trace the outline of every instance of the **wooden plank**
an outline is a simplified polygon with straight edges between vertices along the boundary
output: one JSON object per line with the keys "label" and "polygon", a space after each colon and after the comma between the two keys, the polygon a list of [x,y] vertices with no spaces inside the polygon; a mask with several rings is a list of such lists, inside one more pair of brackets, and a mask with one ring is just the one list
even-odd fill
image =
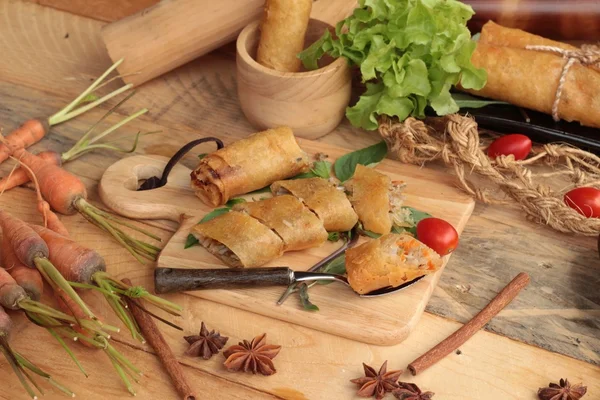
{"label": "wooden plank", "polygon": [[[364,344],[183,294],[171,294],[164,297],[183,306],[185,310],[183,317],[166,317],[183,328],[183,332],[161,325],[161,329],[200,398],[255,399],[360,399],[355,396],[356,388],[349,380],[362,375],[362,362],[378,367],[387,359],[390,369],[404,369],[408,363],[458,328],[460,324],[425,313],[411,336],[399,346],[380,346]],[[454,353],[415,378],[405,371],[400,380],[413,382],[447,400],[482,400],[513,400],[533,399],[538,388],[562,377],[587,384],[590,395],[600,393],[600,367],[543,350],[487,332],[479,332],[462,347],[460,355]],[[85,379],[56,343],[41,329],[30,324],[22,315],[11,313],[16,323],[15,333],[11,342],[15,348],[55,373],[56,377],[77,392],[77,398],[115,400],[129,396],[102,354],[76,345],[71,346],[91,377]],[[277,373],[269,377],[227,372],[223,366],[224,357],[220,353],[207,361],[182,355],[188,346],[182,336],[198,333],[201,321],[229,338],[228,346],[265,332],[269,342],[281,345],[282,349],[275,361]],[[106,259],[109,273],[118,279],[128,277],[135,283],[152,289],[153,266],[149,265],[131,274],[131,264],[136,262],[124,249],[77,215],[62,218],[70,232],[82,244],[96,248]],[[115,335],[117,349],[143,370],[145,375],[140,383],[135,385],[139,399],[177,399],[150,348],[134,341],[124,332]],[[31,191],[19,188],[4,194],[0,200],[0,206],[28,222],[40,222],[33,205],[34,196]],[[0,400],[26,399],[15,375],[9,373],[6,361],[0,358],[0,369],[3,373]],[[106,323],[120,325],[99,294],[86,292],[83,297]],[[49,389],[45,399],[62,400],[65,396]],[[166,239],[167,235],[156,229],[150,229]],[[514,309],[510,308],[500,313],[499,318]]]}
{"label": "wooden plank", "polygon": [[[530,288],[520,295],[510,312],[504,313],[488,325],[489,329],[509,337],[594,363],[600,364],[600,327],[597,320],[600,307],[594,265],[598,265],[595,239],[561,234],[528,222],[516,208],[478,205],[428,306],[428,311],[463,322],[476,313],[512,277],[522,270],[533,276]],[[0,4],[0,52],[9,62],[0,64],[0,121],[7,132],[32,115],[50,114],[81,90],[110,63],[97,34],[102,24],[31,4],[2,0]],[[242,115],[235,99],[234,57],[231,49],[225,48],[142,87],[126,110],[131,112],[138,107],[149,106],[151,113],[132,125],[132,133],[137,129],[152,130],[158,125],[166,127],[163,136],[146,137],[139,152],[169,156],[183,143],[198,136],[223,132],[242,137],[253,131]],[[50,138],[35,148],[67,149],[82,131],[102,114],[98,111],[56,128]],[[359,131],[345,123],[321,141],[343,147],[362,147],[378,141],[377,134]],[[119,158],[114,154],[103,152],[86,156],[67,167],[86,178],[88,182],[99,179],[104,169]],[[194,167],[193,155],[187,165]],[[64,39],[65,32],[71,32],[69,39]],[[4,165],[2,171],[6,172],[10,165]],[[431,164],[430,168],[446,169]]]}

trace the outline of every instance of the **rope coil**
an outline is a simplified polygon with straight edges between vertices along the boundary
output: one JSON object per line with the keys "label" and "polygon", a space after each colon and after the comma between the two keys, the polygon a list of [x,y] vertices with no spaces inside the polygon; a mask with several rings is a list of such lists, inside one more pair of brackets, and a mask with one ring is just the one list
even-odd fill
{"label": "rope coil", "polygon": [[[422,121],[411,117],[402,122],[398,122],[386,117],[380,119],[379,132],[388,145],[388,149],[396,158],[405,163],[421,165],[433,161],[440,160],[453,169],[463,190],[479,201],[488,204],[504,204],[516,202],[532,221],[547,225],[560,232],[574,233],[589,236],[598,236],[600,232],[600,218],[587,218],[566,204],[563,199],[565,193],[576,187],[589,186],[600,188],[600,158],[593,154],[567,145],[557,144],[547,144],[533,150],[533,154],[530,158],[518,161],[512,156],[501,156],[492,161],[485,152],[476,122],[472,118],[454,114],[443,117],[433,117]],[[560,177],[569,181],[559,190],[554,190],[548,184],[549,178]],[[490,183],[493,188],[479,187],[468,178],[472,173],[485,178],[485,183]],[[542,165],[554,167],[550,172],[537,173],[529,167]]]}

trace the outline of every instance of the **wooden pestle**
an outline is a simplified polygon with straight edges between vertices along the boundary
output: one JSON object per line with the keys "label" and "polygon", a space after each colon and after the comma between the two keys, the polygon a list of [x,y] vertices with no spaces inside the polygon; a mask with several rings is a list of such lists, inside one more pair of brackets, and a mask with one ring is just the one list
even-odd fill
{"label": "wooden pestle", "polygon": [[[126,83],[131,83],[137,86],[174,69],[219,47],[234,40],[242,29],[251,22],[261,17],[263,9],[264,0],[163,0],[155,5],[121,20],[106,25],[102,30],[101,34],[110,56],[113,61],[125,58],[118,70]],[[357,4],[357,0],[315,0],[310,17],[324,21],[332,25],[352,13]]]}

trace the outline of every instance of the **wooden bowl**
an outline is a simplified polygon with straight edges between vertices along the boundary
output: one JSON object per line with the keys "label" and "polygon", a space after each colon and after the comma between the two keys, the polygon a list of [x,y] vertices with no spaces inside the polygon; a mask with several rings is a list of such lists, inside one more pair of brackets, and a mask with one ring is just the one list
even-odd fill
{"label": "wooden bowl", "polygon": [[[279,126],[289,126],[297,136],[310,139],[322,137],[336,128],[343,118],[351,97],[351,73],[346,59],[342,57],[335,60],[322,58],[318,70],[294,72],[280,72],[263,66],[254,61],[259,39],[259,21],[255,21],[247,26],[240,34],[237,40],[237,55],[236,59],[238,95],[242,110],[249,122],[258,130],[262,130]],[[322,35],[331,26],[321,21],[311,19],[307,31],[305,45],[310,45]]]}

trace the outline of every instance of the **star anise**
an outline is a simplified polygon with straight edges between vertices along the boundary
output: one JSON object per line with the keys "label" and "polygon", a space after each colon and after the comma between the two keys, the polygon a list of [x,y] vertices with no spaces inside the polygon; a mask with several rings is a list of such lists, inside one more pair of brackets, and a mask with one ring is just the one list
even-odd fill
{"label": "star anise", "polygon": [[213,355],[218,353],[221,348],[227,343],[228,337],[221,336],[219,333],[213,330],[209,332],[203,321],[201,324],[201,328],[199,335],[189,336],[185,336],[184,339],[191,345],[185,353],[185,354],[190,356],[201,357],[206,360],[210,359]]}
{"label": "star anise", "polygon": [[365,377],[350,380],[352,382],[358,384],[360,388],[357,393],[358,396],[363,397],[371,397],[375,396],[376,399],[381,399],[385,396],[386,392],[390,392],[398,387],[397,382],[403,371],[401,370],[396,370],[387,372],[387,361],[385,361],[377,373],[374,368],[363,363]]}
{"label": "star anise", "polygon": [[550,383],[548,387],[538,389],[538,398],[541,400],[579,400],[587,393],[587,387],[583,386],[580,384],[571,385],[567,379],[560,379],[559,385],[555,383]]}
{"label": "star anise", "polygon": [[266,345],[266,333],[256,337],[250,342],[246,340],[230,347],[222,353],[227,358],[223,365],[230,371],[237,371],[252,372],[253,374],[260,373],[264,375],[271,375],[277,372],[271,359],[276,357],[282,346],[274,345]]}
{"label": "star anise", "polygon": [[412,383],[398,382],[399,388],[394,390],[393,394],[397,399],[404,400],[430,400],[434,395],[434,393],[429,391],[423,393],[420,388],[416,385]]}

